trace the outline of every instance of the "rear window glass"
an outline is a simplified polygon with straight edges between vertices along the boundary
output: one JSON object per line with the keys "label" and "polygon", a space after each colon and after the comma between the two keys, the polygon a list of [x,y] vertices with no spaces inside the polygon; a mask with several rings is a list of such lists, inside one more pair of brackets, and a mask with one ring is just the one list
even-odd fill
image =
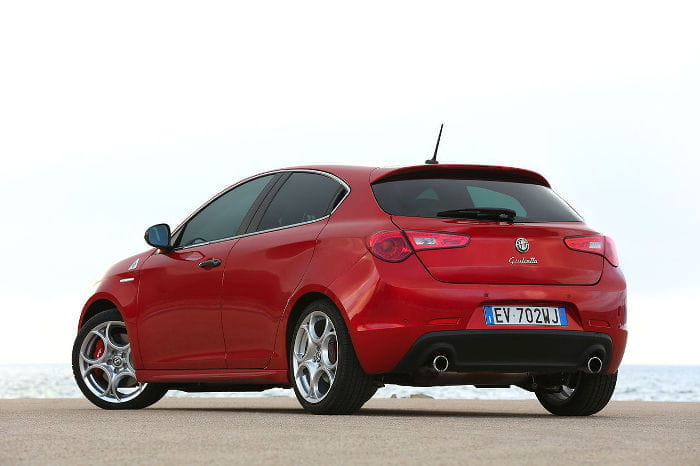
{"label": "rear window glass", "polygon": [[515,222],[578,222],[583,221],[575,211],[549,188],[542,185],[505,181],[441,178],[422,178],[379,182],[372,186],[376,198],[381,208],[391,215],[436,218],[439,212],[461,209],[496,208],[510,209],[516,212]]}

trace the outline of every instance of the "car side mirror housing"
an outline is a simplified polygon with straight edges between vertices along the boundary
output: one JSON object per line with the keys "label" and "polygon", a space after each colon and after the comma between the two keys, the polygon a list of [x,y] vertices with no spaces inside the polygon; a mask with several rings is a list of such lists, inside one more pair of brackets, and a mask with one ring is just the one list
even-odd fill
{"label": "car side mirror housing", "polygon": [[169,224],[160,224],[154,225],[148,228],[145,233],[144,238],[147,243],[152,246],[166,251],[172,249],[170,242],[170,233],[171,235]]}

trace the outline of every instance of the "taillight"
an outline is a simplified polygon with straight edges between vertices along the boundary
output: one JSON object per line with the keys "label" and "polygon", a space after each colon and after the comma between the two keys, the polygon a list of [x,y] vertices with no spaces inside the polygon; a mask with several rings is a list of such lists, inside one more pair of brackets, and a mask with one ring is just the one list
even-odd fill
{"label": "taillight", "polygon": [[469,236],[433,232],[417,231],[381,231],[369,236],[366,241],[368,248],[373,255],[383,260],[391,262],[401,262],[411,255],[415,251],[435,249],[457,248],[466,246],[469,242]]}
{"label": "taillight", "polygon": [[411,255],[413,251],[411,247],[401,231],[381,231],[367,237],[366,241],[369,251],[378,258],[390,262],[401,262]]}
{"label": "taillight", "polygon": [[416,251],[428,249],[440,249],[464,247],[468,244],[470,239],[469,236],[443,233],[420,231],[405,231],[405,233],[409,239],[411,245]]}
{"label": "taillight", "polygon": [[566,245],[571,249],[604,255],[604,236],[586,236],[584,237],[569,237],[564,240]]}
{"label": "taillight", "polygon": [[612,265],[616,267],[619,265],[619,259],[616,246],[612,238],[605,236],[605,256]]}
{"label": "taillight", "polygon": [[606,258],[610,263],[612,265],[617,267],[619,264],[619,259],[614,241],[608,237],[600,235],[596,235],[594,236],[589,236],[569,237],[564,239],[566,246],[573,250],[574,250],[598,254]]}

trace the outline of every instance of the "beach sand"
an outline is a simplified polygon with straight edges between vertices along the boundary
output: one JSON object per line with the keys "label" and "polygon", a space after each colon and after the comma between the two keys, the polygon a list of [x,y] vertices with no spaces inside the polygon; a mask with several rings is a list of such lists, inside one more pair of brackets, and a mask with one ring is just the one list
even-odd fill
{"label": "beach sand", "polygon": [[96,408],[83,399],[25,400],[0,400],[0,464],[61,464],[74,463],[97,464],[136,463],[140,464],[191,463],[299,464],[316,465],[371,463],[377,464],[458,463],[585,463],[700,464],[700,403],[638,402],[613,401],[598,415],[582,418],[562,418],[548,414],[534,401],[437,400],[429,399],[377,399],[369,401],[358,414],[350,416],[316,416],[304,413],[293,398],[167,398],[147,409],[138,411],[107,411]]}

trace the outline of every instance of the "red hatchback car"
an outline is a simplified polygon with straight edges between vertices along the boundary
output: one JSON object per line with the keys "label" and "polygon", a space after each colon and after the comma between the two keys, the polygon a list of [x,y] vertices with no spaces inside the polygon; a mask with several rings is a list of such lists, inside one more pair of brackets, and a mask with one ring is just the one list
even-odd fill
{"label": "red hatchback car", "polygon": [[167,224],[154,225],[145,234],[152,249],[117,263],[106,274],[82,310],[72,357],[75,378],[86,398],[105,409],[143,408],[159,400],[169,389],[188,391],[258,391],[273,387],[293,387],[302,406],[312,413],[350,413],[359,409],[384,383],[418,386],[473,385],[480,387],[518,387],[534,392],[544,408],[557,415],[589,415],[600,411],[611,398],[626,343],[626,286],[613,241],[588,227],[571,207],[555,194],[544,176],[524,169],[472,165],[421,165],[393,169],[349,166],[316,166],[278,170],[248,178],[217,195],[171,232]]}

